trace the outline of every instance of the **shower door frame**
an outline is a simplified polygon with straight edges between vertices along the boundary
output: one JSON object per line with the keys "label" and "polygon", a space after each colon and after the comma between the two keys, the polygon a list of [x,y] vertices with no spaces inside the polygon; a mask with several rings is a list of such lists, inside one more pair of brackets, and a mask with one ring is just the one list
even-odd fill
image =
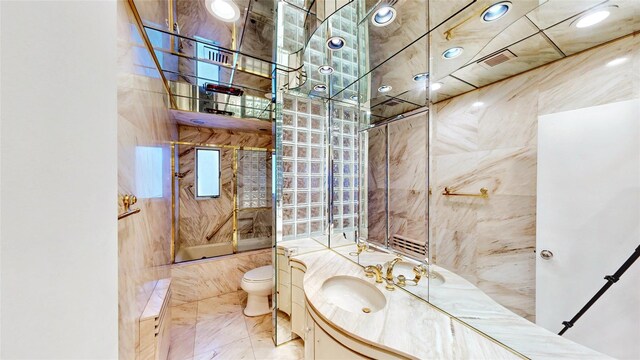
{"label": "shower door frame", "polygon": [[[213,148],[233,150],[232,171],[233,205],[232,216],[232,240],[233,254],[238,254],[238,211],[240,211],[237,203],[238,183],[237,179],[238,165],[238,150],[269,152],[275,153],[275,149],[271,148],[250,147],[246,146],[227,145],[204,143],[198,143],[182,141],[170,141],[171,161],[171,174],[172,178],[171,187],[172,199],[171,210],[171,236],[170,253],[171,263],[175,264],[176,241],[177,237],[176,218],[176,180],[179,179],[176,170],[176,146],[183,145],[187,146]],[[253,210],[263,208],[250,208]],[[187,260],[186,262],[194,260]]]}

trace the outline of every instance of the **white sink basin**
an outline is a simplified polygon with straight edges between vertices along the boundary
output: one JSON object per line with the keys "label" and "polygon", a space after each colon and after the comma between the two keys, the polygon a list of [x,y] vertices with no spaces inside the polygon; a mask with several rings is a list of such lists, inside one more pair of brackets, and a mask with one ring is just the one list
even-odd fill
{"label": "white sink basin", "polygon": [[[400,275],[404,275],[407,280],[413,279],[415,276],[413,269],[415,265],[409,263],[405,263],[399,262],[394,267],[393,271],[393,275],[396,277]],[[428,286],[437,286],[442,285],[445,281],[444,277],[439,273],[435,271],[431,270],[429,275]],[[424,278],[420,281],[419,285],[427,286],[427,282],[425,278]]]}
{"label": "white sink basin", "polygon": [[381,310],[386,304],[386,299],[382,292],[372,284],[362,279],[350,276],[336,276],[328,279],[323,283],[322,288],[323,295],[333,304],[347,311],[361,313],[372,313]]}

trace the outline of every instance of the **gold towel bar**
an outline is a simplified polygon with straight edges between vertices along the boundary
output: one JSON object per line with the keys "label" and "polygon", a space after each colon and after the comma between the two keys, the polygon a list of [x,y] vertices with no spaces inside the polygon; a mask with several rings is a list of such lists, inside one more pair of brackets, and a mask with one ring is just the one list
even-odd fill
{"label": "gold towel bar", "polygon": [[442,195],[449,196],[457,196],[478,197],[486,199],[490,198],[489,197],[488,192],[488,189],[484,187],[480,189],[480,193],[478,194],[457,193],[452,192],[450,188],[449,187],[445,187],[443,193],[442,191]]}
{"label": "gold towel bar", "polygon": [[124,212],[120,214],[118,214],[118,220],[122,219],[131,215],[139,213],[142,209],[132,209],[129,207],[137,202],[137,200],[136,196],[132,195],[125,195],[122,197],[123,209],[124,207]]}

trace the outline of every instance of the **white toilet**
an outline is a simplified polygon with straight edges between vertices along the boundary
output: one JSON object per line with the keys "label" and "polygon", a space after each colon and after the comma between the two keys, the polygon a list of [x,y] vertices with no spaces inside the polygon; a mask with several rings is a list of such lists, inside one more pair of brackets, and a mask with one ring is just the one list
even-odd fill
{"label": "white toilet", "polygon": [[273,284],[273,268],[271,264],[253,269],[245,273],[241,282],[241,288],[248,293],[247,305],[243,312],[247,316],[258,316],[266,314],[272,311],[269,306],[268,296],[272,294]]}

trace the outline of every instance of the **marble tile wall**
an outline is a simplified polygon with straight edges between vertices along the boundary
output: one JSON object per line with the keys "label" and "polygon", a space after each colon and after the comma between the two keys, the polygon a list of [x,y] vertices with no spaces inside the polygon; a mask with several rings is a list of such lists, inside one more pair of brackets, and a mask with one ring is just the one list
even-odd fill
{"label": "marble tile wall", "polygon": [[171,229],[171,178],[169,142],[177,139],[177,128],[169,115],[166,93],[161,80],[152,62],[149,53],[139,40],[139,35],[132,12],[127,1],[118,1],[118,14],[118,190],[120,194],[134,194],[139,198],[135,208],[140,208],[141,212],[118,221],[119,265],[119,359],[137,359],[139,342],[139,318],[158,279],[169,277]]}
{"label": "marble tile wall", "polygon": [[[423,113],[376,128],[368,131],[368,229],[368,240],[384,244],[386,233],[386,207],[388,203],[389,238],[398,235],[425,244],[427,243],[427,135],[428,118],[426,113]],[[386,167],[387,133],[388,131],[388,174]],[[388,177],[388,195],[385,190],[387,175]]]}
{"label": "marble tile wall", "polygon": [[[178,145],[179,158],[177,171],[185,175],[179,182],[179,215],[178,235],[176,241],[176,249],[180,247],[232,242],[233,229],[231,216],[233,211],[233,149],[221,149],[221,197],[208,200],[196,200],[194,196],[194,146],[188,145]],[[221,145],[232,145],[265,148],[272,148],[272,134],[264,134],[185,126],[179,126],[179,135],[180,141]],[[220,227],[219,231],[208,241],[207,237]],[[268,171],[266,183],[271,184],[270,171]]]}
{"label": "marble tile wall", "polygon": [[[459,96],[438,103],[433,106],[433,191],[431,219],[432,232],[431,249],[435,263],[457,273],[473,283],[507,308],[535,322],[536,169],[537,163],[537,119],[542,115],[636,98],[640,97],[640,35],[626,37],[605,45]],[[490,199],[446,197],[440,194],[446,185],[460,192],[478,192],[481,187],[488,187]],[[627,57],[626,63],[613,67],[606,67],[607,62],[620,57]]]}
{"label": "marble tile wall", "polygon": [[208,259],[172,265],[171,269],[172,285],[172,305],[175,306],[241,290],[240,284],[244,273],[252,269],[272,263],[272,249],[264,249]]}

